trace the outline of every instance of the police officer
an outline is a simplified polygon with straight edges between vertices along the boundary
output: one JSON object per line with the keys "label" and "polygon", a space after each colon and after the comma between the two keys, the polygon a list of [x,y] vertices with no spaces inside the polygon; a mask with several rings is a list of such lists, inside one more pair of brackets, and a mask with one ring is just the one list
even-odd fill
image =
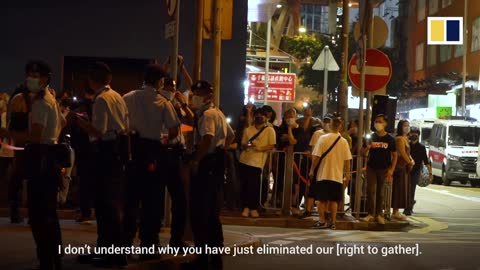
{"label": "police officer", "polygon": [[[188,246],[184,241],[184,234],[186,223],[186,205],[187,203],[185,191],[185,184],[180,174],[180,167],[185,151],[185,139],[181,131],[180,131],[177,138],[167,144],[167,157],[164,163],[169,169],[165,171],[166,175],[165,180],[165,184],[172,200],[171,206],[172,218],[171,231],[170,246],[181,247]],[[193,122],[195,115],[187,105],[184,95],[177,90],[176,83],[171,77],[165,78],[164,89],[159,91],[161,95],[167,99],[174,106],[177,117],[182,121],[187,123]],[[161,133],[166,134],[167,130],[164,129]]]}
{"label": "police officer", "polygon": [[31,113],[29,119],[31,126],[27,131],[12,130],[9,134],[16,141],[26,142],[26,149],[29,162],[25,162],[22,170],[28,171],[27,180],[28,211],[29,221],[37,248],[37,255],[40,265],[39,269],[61,269],[61,262],[57,247],[62,244],[59,222],[56,211],[58,190],[61,179],[61,166],[57,162],[57,157],[50,147],[56,144],[60,133],[66,122],[62,114],[49,86],[51,75],[51,70],[47,63],[40,61],[32,61],[27,64],[27,73],[26,86],[32,94]]}
{"label": "police officer", "polygon": [[[96,62],[88,69],[88,79],[89,87],[95,90],[96,96],[94,100],[91,123],[84,120],[71,113],[69,115],[75,123],[89,133],[90,139],[94,146],[95,152],[91,157],[95,159],[95,210],[97,221],[97,246],[121,246],[123,242],[122,209],[123,196],[122,189],[125,181],[124,169],[126,157],[124,139],[127,128],[127,107],[120,94],[111,88],[112,73],[107,64],[100,62]],[[93,262],[96,266],[107,267],[123,266],[127,265],[126,256],[118,254],[92,258],[96,255],[79,256],[79,262]]]}
{"label": "police officer", "polygon": [[[129,113],[128,117],[130,129],[134,134],[132,138],[132,153],[133,163],[129,168],[133,169],[128,173],[127,198],[125,225],[127,233],[126,245],[131,245],[136,233],[136,212],[141,202],[140,234],[141,246],[159,245],[159,236],[163,211],[165,189],[164,182],[173,168],[168,167],[168,145],[177,139],[179,134],[180,122],[170,101],[160,94],[164,86],[164,79],[169,75],[158,65],[151,64],[146,66],[144,76],[144,84],[142,88],[128,93],[123,97],[127,105]],[[141,259],[149,259],[157,257],[150,255],[141,255]]]}
{"label": "police officer", "polygon": [[[224,181],[224,150],[226,145],[230,145],[234,139],[233,131],[227,123],[224,115],[213,103],[214,91],[212,86],[207,81],[198,81],[191,88],[193,95],[191,101],[191,108],[195,111],[196,117],[194,130],[195,134],[194,142],[196,150],[193,155],[191,163],[190,205],[192,228],[194,238],[195,246],[205,248],[205,244],[211,247],[223,247],[223,233],[219,215],[221,206],[220,197]],[[196,263],[203,267],[208,263],[208,257],[204,252],[198,259]],[[216,256],[211,258],[211,266],[216,267],[221,267],[221,256]]]}

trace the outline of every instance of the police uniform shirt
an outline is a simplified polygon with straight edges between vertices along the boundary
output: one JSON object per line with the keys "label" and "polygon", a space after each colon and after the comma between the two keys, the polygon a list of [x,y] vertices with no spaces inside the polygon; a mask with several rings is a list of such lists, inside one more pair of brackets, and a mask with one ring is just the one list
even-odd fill
{"label": "police uniform shirt", "polygon": [[197,126],[197,131],[195,134],[195,144],[198,145],[202,137],[206,135],[210,135],[213,136],[213,142],[210,146],[208,153],[213,153],[217,147],[225,147],[226,138],[234,134],[233,130],[230,125],[226,122],[226,118],[222,112],[211,104],[210,104],[208,108],[199,116]]}
{"label": "police uniform shirt", "polygon": [[47,89],[43,98],[41,99],[34,98],[32,105],[31,118],[31,124],[37,124],[42,126],[43,130],[40,142],[44,144],[53,144],[57,142],[60,133],[62,129],[62,121],[65,121],[65,117],[61,114],[59,106],[51,92]]}
{"label": "police uniform shirt", "polygon": [[[93,127],[102,134],[102,140],[112,140],[116,139],[117,134],[127,129],[127,107],[121,96],[107,85],[106,85],[97,96],[93,104],[92,121]],[[95,138],[91,138],[91,140],[95,140]]]}
{"label": "police uniform shirt", "polygon": [[128,109],[128,117],[130,129],[138,132],[140,137],[160,141],[162,140],[163,131],[172,128],[180,126],[180,121],[176,114],[173,104],[166,99],[161,95],[153,87],[145,86],[140,90],[135,90],[124,95],[123,99],[124,99]]}

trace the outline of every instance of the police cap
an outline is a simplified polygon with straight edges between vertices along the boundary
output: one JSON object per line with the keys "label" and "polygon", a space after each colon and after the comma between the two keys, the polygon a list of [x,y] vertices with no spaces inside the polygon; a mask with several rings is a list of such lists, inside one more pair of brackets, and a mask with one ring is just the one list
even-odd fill
{"label": "police cap", "polygon": [[25,73],[27,74],[33,72],[38,72],[41,76],[45,76],[49,77],[52,75],[52,71],[50,66],[45,62],[41,60],[32,60],[28,62],[25,67]]}
{"label": "police cap", "polygon": [[192,92],[199,91],[206,91],[210,93],[213,93],[213,89],[212,85],[208,82],[204,80],[200,80],[193,84],[191,88]]}

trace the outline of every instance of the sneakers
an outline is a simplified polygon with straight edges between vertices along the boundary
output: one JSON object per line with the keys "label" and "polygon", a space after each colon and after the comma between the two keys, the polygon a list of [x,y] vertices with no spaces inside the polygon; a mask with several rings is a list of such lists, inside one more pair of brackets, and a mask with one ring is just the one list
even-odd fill
{"label": "sneakers", "polygon": [[336,230],[336,228],[335,224],[331,224],[329,227],[330,230]]}
{"label": "sneakers", "polygon": [[250,213],[251,217],[254,218],[258,218],[259,216],[259,214],[257,210],[251,210]]}
{"label": "sneakers", "polygon": [[242,214],[240,214],[244,217],[249,217],[250,213],[250,209],[248,208],[244,208]]}
{"label": "sneakers", "polygon": [[378,223],[379,224],[384,225],[385,223],[385,219],[382,217],[384,216],[378,215],[376,219]]}
{"label": "sneakers", "polygon": [[411,216],[413,211],[411,210],[406,209],[406,210],[403,211],[403,214],[406,216]]}
{"label": "sneakers", "polygon": [[374,221],[374,217],[371,215],[369,215],[363,218],[361,218],[361,221],[368,222],[372,222]]}
{"label": "sneakers", "polygon": [[315,229],[324,229],[329,228],[328,224],[325,222],[318,222],[316,223],[310,228]]}
{"label": "sneakers", "polygon": [[399,212],[398,212],[396,213],[392,216],[392,217],[397,220],[401,221],[405,221],[407,218],[407,217]]}

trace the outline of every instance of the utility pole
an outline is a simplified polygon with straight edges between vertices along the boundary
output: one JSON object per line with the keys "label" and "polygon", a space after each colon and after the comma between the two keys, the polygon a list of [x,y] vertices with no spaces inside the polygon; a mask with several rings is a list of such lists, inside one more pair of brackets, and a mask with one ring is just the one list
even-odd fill
{"label": "utility pole", "polygon": [[268,104],[267,103],[268,98],[269,80],[269,75],[270,57],[271,37],[271,29],[272,21],[271,14],[269,14],[269,16],[267,26],[267,35],[266,48],[265,50],[266,54],[265,73],[265,80],[264,99],[264,105]]}
{"label": "utility pole", "polygon": [[463,53],[462,74],[462,84],[461,103],[461,115],[466,117],[466,75],[467,71],[466,68],[468,41],[467,19],[467,14],[468,0],[464,0],[464,12],[463,29],[464,35],[463,39],[464,43],[463,48]]}
{"label": "utility pole", "polygon": [[197,10],[196,25],[195,44],[194,67],[194,81],[197,81],[201,79],[201,67],[202,59],[203,37],[203,32],[204,10],[204,0],[197,0]]}
{"label": "utility pole", "polygon": [[343,9],[342,32],[342,59],[341,70],[340,89],[338,99],[338,106],[337,110],[341,113],[342,117],[347,121],[348,113],[348,104],[347,100],[348,86],[347,78],[348,70],[348,62],[349,40],[349,0],[343,0]]}
{"label": "utility pole", "polygon": [[214,73],[213,78],[213,83],[215,90],[214,104],[219,107],[220,101],[220,82],[221,60],[221,49],[222,27],[222,20],[221,16],[222,12],[222,0],[214,0],[214,29],[213,33],[214,45],[214,54],[213,69]]}

